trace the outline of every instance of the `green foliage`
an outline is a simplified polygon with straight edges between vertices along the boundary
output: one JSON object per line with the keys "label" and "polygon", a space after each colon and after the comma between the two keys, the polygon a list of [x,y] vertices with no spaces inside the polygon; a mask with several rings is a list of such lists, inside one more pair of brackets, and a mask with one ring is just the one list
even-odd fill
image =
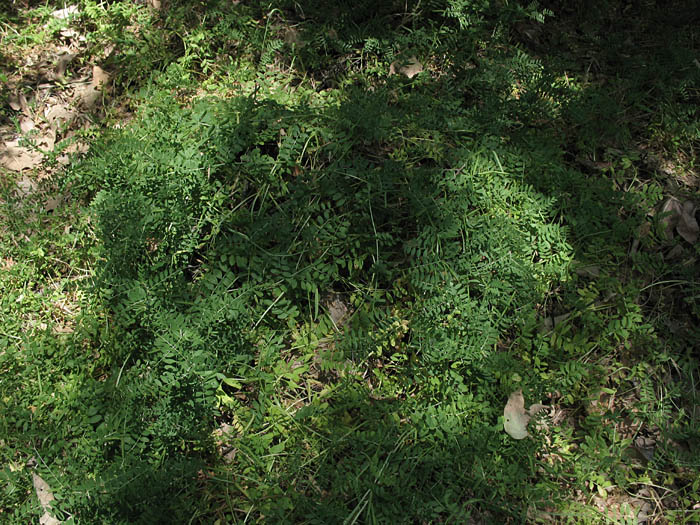
{"label": "green foliage", "polygon": [[[196,522],[408,523],[538,520],[558,514],[584,520],[593,498],[620,497],[642,485],[673,490],[670,517],[697,496],[697,328],[697,248],[676,237],[669,245],[651,226],[650,211],[666,194],[659,174],[649,174],[631,141],[659,139],[691,153],[698,144],[691,108],[696,71],[662,69],[675,86],[664,91],[634,56],[610,86],[573,69],[583,49],[599,51],[600,69],[619,65],[601,50],[599,27],[584,12],[571,16],[558,4],[449,0],[373,2],[177,2],[158,12],[136,3],[82,1],[81,22],[89,30],[93,53],[117,43],[110,65],[119,71],[118,85],[140,109],[130,124],[100,131],[87,156],[69,168],[62,186],[77,200],[53,213],[42,208],[43,194],[19,196],[12,181],[2,179],[6,237],[0,245],[13,263],[0,279],[0,410],[0,436],[3,446],[0,503],[10,521],[25,522],[42,514],[31,497],[31,467],[51,483],[57,516],[83,523]],[[515,442],[502,430],[503,407],[511,392],[522,389],[527,402],[545,402],[552,413],[529,425],[530,438]],[[392,61],[416,55],[425,69],[413,78],[389,74]],[[72,296],[71,330],[60,330],[56,302]],[[687,43],[670,53],[679,64],[694,51]],[[654,436],[654,452],[645,456],[636,438]],[[526,32],[544,23],[550,34],[536,39]],[[571,21],[585,21],[581,34],[567,30]],[[684,264],[675,264],[670,251],[680,252]],[[644,86],[624,94],[641,77]],[[652,55],[662,64],[667,49]],[[643,123],[628,117],[641,110]]]}

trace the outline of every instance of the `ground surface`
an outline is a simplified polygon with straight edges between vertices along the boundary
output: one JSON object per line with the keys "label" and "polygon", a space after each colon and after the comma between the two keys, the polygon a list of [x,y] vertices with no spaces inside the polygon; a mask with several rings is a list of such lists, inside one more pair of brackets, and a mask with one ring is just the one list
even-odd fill
{"label": "ground surface", "polygon": [[0,7],[0,210],[0,442],[2,446],[0,521],[11,523],[146,523],[167,522],[374,523],[690,523],[700,521],[700,480],[698,175],[700,56],[697,13],[691,2],[602,2],[584,10],[562,2],[369,2],[227,2],[27,2]]}

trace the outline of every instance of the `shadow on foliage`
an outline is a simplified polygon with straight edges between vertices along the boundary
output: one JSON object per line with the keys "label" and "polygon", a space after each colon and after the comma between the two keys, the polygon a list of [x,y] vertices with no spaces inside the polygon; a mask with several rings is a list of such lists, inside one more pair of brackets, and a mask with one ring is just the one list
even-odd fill
{"label": "shadow on foliage", "polygon": [[[287,38],[302,73],[320,73],[348,55],[370,53],[382,59],[406,51],[442,61],[440,70],[415,77],[362,78],[341,88],[338,104],[319,110],[303,105],[289,107],[248,96],[224,102],[204,101],[185,109],[166,99],[143,117],[138,130],[119,132],[92,151],[89,161],[75,170],[75,190],[100,190],[94,204],[104,259],[95,289],[111,311],[117,334],[102,426],[95,429],[96,444],[117,432],[134,447],[105,460],[104,478],[138,480],[109,495],[128,520],[168,512],[191,518],[205,512],[232,521],[251,515],[281,522],[428,522],[432,520],[525,519],[531,505],[543,509],[557,500],[558,479],[541,472],[547,465],[536,459],[537,440],[511,441],[497,422],[509,393],[520,387],[535,399],[553,391],[581,396],[604,383],[601,367],[569,364],[583,358],[589,342],[570,337],[568,346],[556,347],[540,332],[542,318],[602,300],[623,314],[635,304],[630,292],[618,291],[619,299],[577,294],[592,283],[572,273],[572,260],[598,265],[608,283],[629,284],[616,270],[644,276],[645,267],[627,267],[628,250],[649,209],[615,179],[614,172],[589,168],[597,155],[628,146],[640,128],[617,129],[627,113],[625,98],[605,85],[624,86],[609,79],[592,87],[570,85],[560,78],[565,66],[543,53],[556,34],[531,43],[538,57],[484,46],[485,34],[503,34],[503,45],[525,8],[474,4],[458,12],[454,2],[438,3],[445,13],[421,15],[387,2],[376,16],[376,6],[294,2],[277,7],[301,36]],[[227,468],[198,471],[203,487],[194,486],[194,476],[171,476],[186,457],[212,463],[213,446],[205,438],[215,420],[232,426],[234,455]],[[351,314],[340,331],[330,322],[326,296],[338,293]],[[570,322],[568,329],[594,338],[583,317]],[[666,265],[666,275],[687,276],[687,269]],[[660,264],[661,252],[651,246],[648,265]],[[617,63],[599,63],[601,79]],[[634,343],[647,342],[642,329],[630,336]],[[640,97],[632,107],[648,106],[650,100]],[[105,499],[95,513],[109,512]]]}

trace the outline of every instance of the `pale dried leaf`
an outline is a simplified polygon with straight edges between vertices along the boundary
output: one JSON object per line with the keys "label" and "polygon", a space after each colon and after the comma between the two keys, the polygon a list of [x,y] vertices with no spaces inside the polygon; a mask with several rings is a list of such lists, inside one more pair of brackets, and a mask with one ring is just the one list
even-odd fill
{"label": "pale dried leaf", "polygon": [[19,140],[7,141],[0,149],[0,162],[4,167],[13,171],[20,171],[38,166],[43,161],[43,154],[19,145]]}
{"label": "pale dried leaf", "polygon": [[92,85],[95,89],[106,88],[108,85],[110,80],[110,76],[111,75],[95,64],[92,71]]}
{"label": "pale dried leaf", "polygon": [[535,403],[530,406],[528,410],[528,414],[532,417],[533,417],[538,413],[543,410],[547,408],[545,405],[539,403]]}
{"label": "pale dried leaf", "polygon": [[86,40],[84,36],[80,35],[80,33],[74,29],[68,28],[63,28],[59,34],[64,38],[70,40],[78,40],[79,42],[83,42]]}
{"label": "pale dried leaf", "polygon": [[52,330],[54,334],[70,334],[74,332],[74,328],[68,325],[58,324],[60,325],[55,325]]}
{"label": "pale dried leaf", "polygon": [[402,74],[410,79],[424,70],[422,65],[414,55],[407,59],[399,59],[394,61],[390,66],[390,74]]}
{"label": "pale dried leaf", "polygon": [[60,525],[60,521],[49,514],[50,503],[55,499],[53,494],[49,486],[40,476],[35,473],[32,474],[34,487],[40,504],[44,512],[39,521],[41,525]]}
{"label": "pale dried leaf", "polygon": [[19,111],[22,107],[20,103],[19,97],[16,93],[12,93],[9,97],[9,104],[11,108],[15,111]]}
{"label": "pale dried leaf", "polygon": [[577,275],[584,277],[600,277],[600,267],[596,265],[586,265],[584,266],[580,266],[576,268]]}
{"label": "pale dried leaf", "polygon": [[53,198],[48,198],[45,203],[44,206],[44,210],[47,211],[53,211],[59,207],[63,201],[62,197],[60,195],[59,197]]}
{"label": "pale dried leaf", "polygon": [[156,10],[160,10],[161,8],[161,0],[148,0],[148,5],[152,8]]}
{"label": "pale dried leaf", "polygon": [[73,5],[52,12],[51,14],[54,18],[61,19],[66,19],[70,17],[74,16],[78,14],[79,10],[77,5]]}
{"label": "pale dried leaf", "polygon": [[64,53],[59,56],[55,69],[55,78],[60,79],[64,77],[67,67],[76,55],[69,53]]}
{"label": "pale dried leaf", "polygon": [[72,122],[78,114],[68,106],[63,104],[57,104],[46,108],[44,115],[47,121],[55,128],[60,125]]}
{"label": "pale dried leaf", "polygon": [[524,399],[522,389],[514,392],[510,395],[507,403],[504,409],[504,430],[512,437],[518,440],[523,439],[528,436],[527,427],[531,416],[524,410]]}
{"label": "pale dried leaf", "polygon": [[99,89],[96,88],[92,85],[82,86],[76,90],[77,99],[82,106],[87,109],[91,109],[96,106],[102,95]]}
{"label": "pale dried leaf", "polygon": [[20,129],[23,134],[28,134],[31,130],[35,129],[35,125],[34,121],[30,118],[26,116],[22,116],[19,120]]}
{"label": "pale dried leaf", "polygon": [[305,42],[302,39],[299,32],[294,28],[289,27],[286,31],[284,35],[284,39],[285,43],[291,46],[296,46],[297,48],[301,48],[305,46]]}
{"label": "pale dried leaf", "polygon": [[695,244],[698,239],[698,235],[700,231],[695,215],[696,208],[693,202],[688,201],[683,204],[679,219],[676,228],[679,235],[690,244]]}
{"label": "pale dried leaf", "polygon": [[37,186],[35,182],[25,175],[18,181],[17,181],[16,185],[21,195],[25,196],[29,195],[33,193],[37,190]]}
{"label": "pale dried leaf", "polygon": [[673,230],[678,223],[678,222],[683,210],[681,203],[674,197],[670,197],[663,202],[659,210],[662,215],[660,220],[663,225],[666,238],[671,240],[673,237]]}
{"label": "pale dried leaf", "polygon": [[26,115],[26,116],[30,116],[30,112],[28,104],[26,97],[23,93],[19,93],[18,98],[18,99],[22,113]]}

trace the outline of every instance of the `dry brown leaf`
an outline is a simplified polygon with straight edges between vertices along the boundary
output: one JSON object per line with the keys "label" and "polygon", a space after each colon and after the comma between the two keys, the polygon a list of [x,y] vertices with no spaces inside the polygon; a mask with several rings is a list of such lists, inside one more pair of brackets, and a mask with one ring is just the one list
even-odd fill
{"label": "dry brown leaf", "polygon": [[512,438],[520,440],[528,436],[527,427],[531,417],[535,416],[538,412],[546,408],[546,406],[538,403],[530,406],[526,411],[524,407],[524,397],[521,389],[510,394],[507,404],[504,409],[504,429]]}
{"label": "dry brown leaf", "polygon": [[11,108],[15,111],[20,111],[21,107],[20,100],[19,102],[19,97],[16,93],[12,93],[9,97],[9,104]]}
{"label": "dry brown leaf", "polygon": [[110,81],[110,77],[109,73],[108,73],[98,66],[94,64],[92,72],[92,85],[95,89],[106,88]]}
{"label": "dry brown leaf", "polygon": [[45,203],[44,206],[44,210],[48,212],[49,211],[53,211],[59,207],[63,201],[62,197],[60,195],[59,197],[53,198],[48,198]]}
{"label": "dry brown leaf", "polygon": [[54,129],[61,125],[70,123],[77,117],[77,113],[68,106],[63,104],[57,104],[46,108],[44,115],[47,121],[51,124]]}
{"label": "dry brown leaf", "polygon": [[76,96],[78,103],[88,110],[93,108],[98,102],[101,98],[101,91],[92,85],[87,85],[76,88]]}
{"label": "dry brown leaf", "polygon": [[284,35],[284,39],[285,43],[291,46],[295,46],[298,48],[303,48],[305,45],[305,43],[301,37],[299,32],[294,28],[289,27],[286,31]]}
{"label": "dry brown leaf", "polygon": [[61,19],[66,19],[70,17],[78,14],[79,10],[77,5],[72,5],[52,12],[51,14],[54,18]]}
{"label": "dry brown leaf", "polygon": [[662,215],[660,220],[664,227],[665,237],[669,240],[673,238],[673,231],[678,222],[678,221],[683,209],[681,203],[674,197],[670,197],[663,202],[659,210]]}
{"label": "dry brown leaf", "polygon": [[30,118],[26,116],[22,116],[19,120],[20,129],[23,134],[28,134],[31,130],[35,129],[35,125],[34,121]]}
{"label": "dry brown leaf", "polygon": [[696,208],[693,202],[687,200],[683,205],[676,229],[680,236],[690,244],[694,244],[697,242],[700,229],[697,221],[695,217]]}
{"label": "dry brown leaf", "polygon": [[18,96],[18,101],[20,105],[20,108],[23,114],[27,116],[30,116],[30,112],[27,99],[26,98],[24,94],[20,92]]}
{"label": "dry brown leaf", "polygon": [[148,5],[152,8],[156,10],[160,10],[161,8],[161,0],[148,0]]}
{"label": "dry brown leaf", "polygon": [[409,58],[407,59],[398,59],[391,63],[389,71],[390,75],[397,74],[402,74],[410,79],[424,70],[422,65],[414,55]]}
{"label": "dry brown leaf", "polygon": [[23,196],[29,195],[33,193],[37,190],[37,186],[35,182],[25,175],[18,181],[17,181],[16,185],[18,189]]}
{"label": "dry brown leaf", "polygon": [[55,72],[55,78],[59,79],[63,79],[66,71],[67,67],[76,55],[69,53],[64,53],[59,56],[55,69],[54,74]]}
{"label": "dry brown leaf", "polygon": [[526,428],[531,416],[524,410],[524,397],[521,389],[510,395],[507,403],[504,409],[504,429],[509,435],[515,439],[523,439],[528,436]]}
{"label": "dry brown leaf", "polygon": [[49,486],[40,476],[35,473],[32,474],[33,480],[33,484],[40,504],[45,513],[40,518],[40,525],[60,525],[60,521],[49,514],[50,504],[55,498]]}
{"label": "dry brown leaf", "polygon": [[13,171],[21,171],[27,169],[33,168],[41,164],[43,157],[42,153],[19,145],[19,138],[18,140],[9,141],[0,147],[0,162],[4,167]]}

